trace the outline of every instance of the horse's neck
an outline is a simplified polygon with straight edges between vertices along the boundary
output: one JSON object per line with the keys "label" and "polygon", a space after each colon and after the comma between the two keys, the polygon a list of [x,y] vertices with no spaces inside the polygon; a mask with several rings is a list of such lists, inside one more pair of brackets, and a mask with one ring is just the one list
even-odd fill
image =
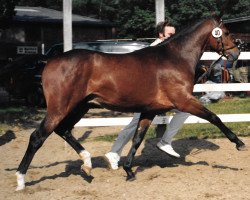
{"label": "horse's neck", "polygon": [[190,66],[191,67],[196,67],[196,66],[200,59],[205,49],[207,42],[212,30],[213,24],[212,22],[208,21],[204,23],[202,23],[195,28],[192,32],[189,32],[185,35],[183,35],[181,36],[185,38],[181,38],[181,46],[179,43],[179,51],[183,57],[183,58],[188,59]]}

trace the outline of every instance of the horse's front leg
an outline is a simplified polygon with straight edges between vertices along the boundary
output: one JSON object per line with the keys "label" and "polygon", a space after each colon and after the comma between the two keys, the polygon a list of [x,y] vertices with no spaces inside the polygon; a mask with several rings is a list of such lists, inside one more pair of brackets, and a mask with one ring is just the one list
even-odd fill
{"label": "horse's front leg", "polygon": [[127,174],[127,182],[128,180],[130,181],[135,180],[135,175],[133,171],[132,170],[132,163],[134,159],[135,154],[141,143],[155,115],[148,115],[142,114],[139,121],[139,126],[135,134],[131,148],[127,156],[127,159],[123,167]]}
{"label": "horse's front leg", "polygon": [[245,148],[245,144],[223,123],[217,115],[210,111],[206,108],[194,97],[193,98],[189,100],[185,107],[182,109],[184,112],[188,112],[194,115],[204,119],[208,121],[218,127],[225,135],[230,141],[236,144],[237,151],[238,150],[242,150]]}
{"label": "horse's front leg", "polygon": [[237,137],[235,133],[234,133],[222,122],[218,116],[207,109],[205,107],[204,111],[208,117],[207,117],[206,121],[207,120],[211,123],[218,127],[225,135],[230,141],[236,144],[237,151],[238,150],[244,150],[245,148],[245,144]]}

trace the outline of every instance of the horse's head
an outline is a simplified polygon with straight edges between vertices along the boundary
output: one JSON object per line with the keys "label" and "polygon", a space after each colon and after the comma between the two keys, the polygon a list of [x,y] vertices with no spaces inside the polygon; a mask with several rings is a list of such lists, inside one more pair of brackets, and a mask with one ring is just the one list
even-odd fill
{"label": "horse's head", "polygon": [[209,41],[211,48],[221,55],[222,55],[228,59],[229,61],[233,61],[237,59],[240,53],[240,52],[233,38],[221,20],[217,21],[216,19],[215,24],[215,25],[213,29],[209,38]]}

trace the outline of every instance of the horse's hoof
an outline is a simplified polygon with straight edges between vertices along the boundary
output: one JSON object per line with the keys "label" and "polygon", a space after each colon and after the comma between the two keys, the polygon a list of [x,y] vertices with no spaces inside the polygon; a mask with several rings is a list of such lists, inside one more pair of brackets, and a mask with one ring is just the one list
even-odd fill
{"label": "horse's hoof", "polygon": [[241,145],[236,145],[237,150],[240,151],[246,151],[247,149],[247,148],[245,144],[239,144]]}
{"label": "horse's hoof", "polygon": [[131,167],[129,167],[125,165],[124,164],[123,169],[126,171],[127,175],[126,181],[134,181],[136,179],[135,176],[135,175],[132,170]]}
{"label": "horse's hoof", "polygon": [[132,181],[136,180],[136,179],[135,175],[131,175],[133,176],[127,176],[126,181],[132,182]]}
{"label": "horse's hoof", "polygon": [[24,189],[25,189],[25,185],[20,185],[22,186],[17,186],[16,190],[14,191],[20,191]]}
{"label": "horse's hoof", "polygon": [[84,172],[89,176],[91,176],[91,170],[93,169],[87,166],[82,166],[82,168],[81,168],[83,172]]}

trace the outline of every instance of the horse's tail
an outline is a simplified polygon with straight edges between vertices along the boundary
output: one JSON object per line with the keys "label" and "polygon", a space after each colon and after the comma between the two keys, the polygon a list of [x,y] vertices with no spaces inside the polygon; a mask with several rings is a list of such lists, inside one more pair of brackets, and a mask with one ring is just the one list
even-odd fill
{"label": "horse's tail", "polygon": [[39,60],[43,60],[44,58],[44,56],[42,55],[26,55],[17,58],[11,62],[5,65],[0,71],[0,79],[2,79],[11,74],[15,73],[17,71],[21,70],[25,65],[29,65],[32,66],[36,64]]}

